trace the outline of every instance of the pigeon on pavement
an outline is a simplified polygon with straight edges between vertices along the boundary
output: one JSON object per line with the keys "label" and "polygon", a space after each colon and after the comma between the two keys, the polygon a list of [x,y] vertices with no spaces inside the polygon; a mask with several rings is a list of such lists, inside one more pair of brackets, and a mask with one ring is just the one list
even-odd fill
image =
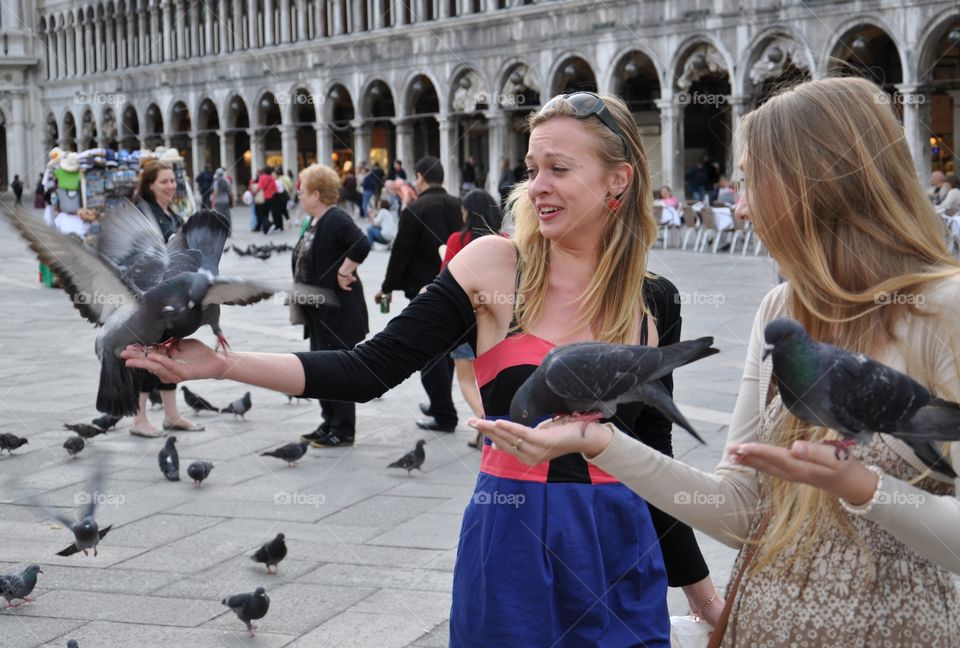
{"label": "pigeon on pavement", "polygon": [[409,476],[414,468],[423,471],[421,467],[425,460],[425,452],[424,447],[426,440],[418,440],[415,448],[396,461],[388,465],[388,468],[399,468],[406,469]]}
{"label": "pigeon on pavement", "polygon": [[287,548],[285,542],[285,537],[283,533],[278,533],[274,539],[269,542],[264,544],[251,556],[251,560],[256,562],[265,564],[267,569],[267,574],[274,574],[276,571],[271,572],[271,565],[276,569],[278,563],[284,559],[287,553]]}
{"label": "pigeon on pavement", "polygon": [[87,556],[88,550],[93,549],[94,557],[98,555],[97,544],[111,529],[112,525],[100,529],[95,519],[97,502],[103,493],[102,487],[104,476],[104,469],[102,465],[97,467],[93,477],[91,490],[87,492],[80,492],[76,494],[75,499],[78,503],[83,503],[86,499],[86,507],[78,521],[69,519],[57,512],[47,509],[51,515],[74,534],[74,543],[56,554],[62,556],[69,556],[81,551]]}
{"label": "pigeon on pavement", "polygon": [[309,444],[306,442],[293,442],[285,445],[271,451],[264,452],[259,456],[268,456],[277,458],[288,462],[288,466],[294,466],[296,462],[305,455]]}
{"label": "pigeon on pavement", "polygon": [[933,397],[925,387],[905,374],[859,353],[852,353],[812,339],[797,321],[783,318],[769,322],[764,331],[767,346],[763,356],[773,356],[773,372],[783,403],[794,416],[812,425],[822,426],[838,432],[844,440],[826,442],[835,446],[838,459],[852,444],[869,442],[875,432],[902,439],[925,465],[953,479],[958,478],[953,468],[935,445],[934,441],[960,441],[960,404]]}
{"label": "pigeon on pavement", "polygon": [[29,596],[35,587],[37,582],[37,573],[43,573],[38,564],[31,564],[18,574],[9,574],[0,576],[0,594],[7,602],[5,608],[18,607],[11,602],[15,600],[22,600],[26,602],[33,602]]}
{"label": "pigeon on pavement", "polygon": [[270,601],[263,587],[259,587],[253,592],[233,595],[222,600],[222,604],[230,608],[246,626],[252,638],[257,627],[251,621],[263,618],[269,609]]}
{"label": "pigeon on pavement", "polygon": [[75,436],[68,439],[63,445],[63,446],[67,451],[70,456],[74,457],[85,448],[84,438],[77,436]]}
{"label": "pigeon on pavement", "polygon": [[222,216],[210,210],[198,211],[166,244],[154,219],[145,216],[123,196],[108,195],[95,251],[74,237],[64,236],[19,208],[7,215],[41,261],[51,268],[83,317],[100,328],[94,347],[102,365],[96,406],[99,411],[115,416],[136,414],[138,407],[137,381],[120,354],[130,344],[150,346],[174,342],[193,333],[204,323],[212,327],[220,345],[226,344],[218,324],[220,304],[250,304],[268,297],[282,288],[219,276],[217,267],[230,226]]}
{"label": "pigeon on pavement", "polygon": [[16,435],[9,433],[0,433],[0,453],[1,455],[3,450],[7,450],[9,454],[12,454],[13,450],[17,449],[23,445],[28,443],[28,439],[25,437],[17,437]]}
{"label": "pigeon on pavement", "polygon": [[115,426],[122,417],[120,416],[112,416],[106,414],[92,420],[91,423],[95,426],[100,428],[105,431],[106,431]]}
{"label": "pigeon on pavement", "polygon": [[593,420],[613,417],[619,404],[640,402],[653,406],[669,419],[686,430],[700,442],[705,442],[680,412],[660,379],[682,366],[717,353],[711,336],[659,347],[591,342],[577,343],[556,347],[547,354],[541,363],[516,392],[510,406],[511,421],[532,427],[545,417],[570,416],[576,419]]}
{"label": "pigeon on pavement", "polygon": [[230,403],[227,407],[220,410],[221,413],[231,413],[236,416],[238,415],[243,419],[245,414],[252,407],[251,394],[248,390],[243,397]]}
{"label": "pigeon on pavement", "polygon": [[195,461],[188,466],[187,471],[188,476],[193,480],[195,485],[199,487],[202,483],[209,475],[214,466],[210,461]]}
{"label": "pigeon on pavement", "polygon": [[73,424],[68,424],[64,423],[63,428],[69,430],[74,431],[81,437],[87,440],[89,440],[98,435],[107,433],[105,429],[100,427],[83,423]]}
{"label": "pigeon on pavement", "polygon": [[180,387],[186,402],[189,407],[193,409],[195,414],[199,414],[200,411],[210,411],[218,413],[219,409],[213,406],[205,399],[191,391],[185,386],[185,385]]}
{"label": "pigeon on pavement", "polygon": [[67,648],[79,648],[78,643],[74,640],[72,639],[67,641]]}
{"label": "pigeon on pavement", "polygon": [[176,436],[170,436],[166,438],[165,446],[158,452],[158,462],[162,473],[167,480],[172,481],[179,481],[179,458],[177,450],[175,446]]}

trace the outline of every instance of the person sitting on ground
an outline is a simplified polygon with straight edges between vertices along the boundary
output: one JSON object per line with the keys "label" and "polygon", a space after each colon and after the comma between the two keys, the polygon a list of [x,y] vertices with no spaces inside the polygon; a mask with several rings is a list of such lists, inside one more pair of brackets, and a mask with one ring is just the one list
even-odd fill
{"label": "person sitting on ground", "polygon": [[381,198],[378,211],[373,215],[369,217],[371,224],[367,229],[366,233],[372,249],[374,243],[380,243],[389,246],[396,235],[398,218],[396,213],[391,210],[391,200],[388,198]]}

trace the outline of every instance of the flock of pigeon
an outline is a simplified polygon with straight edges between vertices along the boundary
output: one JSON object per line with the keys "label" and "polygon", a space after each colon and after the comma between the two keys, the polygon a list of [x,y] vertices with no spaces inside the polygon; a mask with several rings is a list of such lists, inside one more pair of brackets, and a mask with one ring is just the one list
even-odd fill
{"label": "flock of pigeon", "polygon": [[240,248],[234,245],[224,249],[224,253],[231,249],[239,256],[252,256],[264,260],[269,259],[273,253],[279,253],[292,251],[294,247],[286,243],[276,244],[271,242],[263,245],[248,244],[246,248]]}

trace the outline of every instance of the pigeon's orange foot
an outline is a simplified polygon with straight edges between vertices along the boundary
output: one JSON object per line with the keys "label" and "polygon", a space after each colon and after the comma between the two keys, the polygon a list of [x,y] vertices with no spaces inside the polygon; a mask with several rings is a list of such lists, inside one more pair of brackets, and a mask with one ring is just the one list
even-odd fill
{"label": "pigeon's orange foot", "polygon": [[163,350],[170,358],[172,354],[172,350],[180,351],[180,344],[181,340],[178,338],[170,338],[160,343],[146,347],[147,352],[152,351]]}
{"label": "pigeon's orange foot", "polygon": [[857,442],[853,439],[843,439],[839,440],[826,440],[821,443],[835,447],[835,458],[839,460],[848,460],[850,456],[849,448],[854,446]]}
{"label": "pigeon's orange foot", "polygon": [[231,348],[226,338],[220,332],[217,336],[217,344],[215,348],[215,352],[221,350],[226,354],[227,351],[231,349]]}

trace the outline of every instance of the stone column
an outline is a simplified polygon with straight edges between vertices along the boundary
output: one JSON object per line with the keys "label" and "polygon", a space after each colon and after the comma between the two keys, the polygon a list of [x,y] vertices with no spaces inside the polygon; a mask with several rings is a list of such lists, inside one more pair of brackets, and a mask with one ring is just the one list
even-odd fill
{"label": "stone column", "polygon": [[346,27],[345,23],[346,17],[344,14],[343,7],[341,0],[331,0],[333,3],[333,27],[331,31],[332,35],[340,35],[346,33]]}
{"label": "stone column", "polygon": [[281,125],[279,127],[281,134],[282,156],[284,170],[291,170],[299,172],[297,142],[297,130],[295,126],[289,125]]}
{"label": "stone column", "polygon": [[[219,145],[220,161],[220,166],[229,170],[235,161],[228,156],[227,137],[227,132],[223,129],[219,129],[217,133]],[[231,173],[230,175],[235,175]]]}
{"label": "stone column", "polygon": [[[148,52],[148,44],[149,40],[147,32],[147,12],[150,10],[142,10],[138,12],[138,57],[139,55],[138,65],[145,65],[149,63]],[[154,24],[151,19],[151,26]]]}
{"label": "stone column", "polygon": [[487,120],[488,130],[488,154],[487,191],[498,200],[500,198],[498,186],[502,158],[507,157],[504,153],[507,128],[507,116],[501,111],[489,111]]}
{"label": "stone column", "polygon": [[[5,180],[9,183],[14,174],[18,174],[26,186],[30,188],[35,176],[29,170],[34,168],[28,152],[26,133],[26,96],[24,92],[17,90],[10,92],[11,108],[11,121],[7,125],[9,147],[7,151],[7,172],[8,176]],[[36,150],[35,146],[28,150]],[[15,1],[15,5],[19,3]]]}
{"label": "stone column", "polygon": [[251,155],[251,177],[255,179],[259,168],[263,166],[263,163],[260,158],[261,156],[260,144],[257,138],[259,133],[254,129],[248,129]]}
{"label": "stone column", "polygon": [[247,48],[254,48],[259,46],[258,33],[257,4],[257,0],[248,0],[248,29]]}
{"label": "stone column", "polygon": [[406,8],[411,0],[391,0],[392,13],[394,26],[408,25],[407,19]]}
{"label": "stone column", "polygon": [[930,173],[929,118],[923,120],[923,114],[929,115],[929,108],[930,98],[924,93],[919,91],[919,86],[912,84],[901,84],[896,86],[900,94],[903,110],[903,125],[905,133],[905,139],[913,159],[916,171],[921,182],[926,183]]}
{"label": "stone column", "polygon": [[318,159],[319,163],[330,166],[332,163],[331,157],[333,150],[333,136],[327,124],[323,122],[316,124],[316,130]]}
{"label": "stone column", "polygon": [[213,26],[214,16],[213,1],[209,2],[204,2],[203,6],[204,26],[203,32],[204,36],[203,48],[196,51],[194,56],[203,56],[215,53],[214,40],[214,33]]}
{"label": "stone column", "polygon": [[675,196],[682,201],[686,198],[683,176],[684,171],[683,166],[684,143],[683,134],[683,107],[675,102],[673,97],[656,100],[656,104],[660,110],[661,128],[661,151],[662,171],[661,176],[666,184],[670,186]]}
{"label": "stone column", "polygon": [[173,0],[173,22],[175,31],[176,47],[176,59],[185,59],[187,56],[187,52],[189,40],[185,32],[185,28],[186,14],[180,5],[179,0]]}
{"label": "stone column", "polygon": [[[188,30],[189,28],[189,52],[184,51],[185,57],[193,58],[201,55],[200,46],[199,14],[196,2],[189,2],[186,16],[189,21]],[[209,11],[209,3],[205,1],[203,4]]]}
{"label": "stone column", "polygon": [[360,33],[363,29],[364,26],[363,21],[363,7],[366,0],[353,0],[350,4],[352,11],[352,18],[350,28],[350,33]]}
{"label": "stone column", "polygon": [[141,12],[133,10],[128,9],[127,20],[126,55],[126,67],[131,67],[137,65],[138,61],[137,43],[134,36],[136,29],[134,11],[138,14]]}
{"label": "stone column", "polygon": [[105,22],[105,32],[106,36],[105,40],[106,54],[106,69],[111,70],[117,69],[117,56],[116,39],[117,35],[116,22],[115,18],[106,17]]}
{"label": "stone column", "polygon": [[165,62],[173,60],[173,23],[171,14],[172,8],[168,0],[164,0],[165,6],[163,10],[163,55],[161,60]]}
{"label": "stone column", "polygon": [[233,22],[231,26],[233,46],[232,51],[237,51],[245,49],[248,46],[245,39],[248,32],[244,30],[242,19],[243,0],[232,0],[233,4]]}
{"label": "stone column", "polygon": [[71,77],[77,75],[76,63],[76,59],[79,53],[76,44],[75,29],[69,29],[65,31],[67,57],[65,63],[66,71],[66,75]]}
{"label": "stone column", "polygon": [[358,166],[360,161],[368,159],[370,146],[370,127],[364,122],[359,120],[352,123],[354,130],[354,142],[353,146],[354,164]]}
{"label": "stone column", "polygon": [[[952,116],[953,138],[953,166],[955,175],[960,173],[960,145],[960,90],[948,90],[947,92],[952,101]],[[926,181],[922,177],[921,181]]]}
{"label": "stone column", "polygon": [[[402,161],[406,169],[413,169],[416,161],[413,158],[413,130],[411,124],[406,120],[402,118],[395,118],[394,122],[396,129],[396,157]],[[413,181],[413,177],[408,177],[409,181]]]}
{"label": "stone column", "polygon": [[273,0],[264,0],[264,46],[267,46],[276,44],[276,40],[274,37],[274,4]]}
{"label": "stone column", "polygon": [[296,38],[299,43],[307,39],[307,29],[308,19],[305,0],[296,0]]}
{"label": "stone column", "polygon": [[289,0],[278,0],[280,3],[280,43],[283,44],[291,42],[291,18]]}
{"label": "stone column", "polygon": [[730,113],[730,135],[729,158],[726,162],[726,174],[728,178],[732,178],[738,166],[740,155],[737,136],[738,134],[740,121],[747,110],[749,97],[743,96],[729,96],[727,99],[731,108]]}
{"label": "stone column", "polygon": [[445,178],[444,185],[449,193],[456,196],[460,195],[460,179],[461,175],[457,147],[456,133],[457,121],[445,115],[437,115],[439,127],[440,145],[440,158]]}

